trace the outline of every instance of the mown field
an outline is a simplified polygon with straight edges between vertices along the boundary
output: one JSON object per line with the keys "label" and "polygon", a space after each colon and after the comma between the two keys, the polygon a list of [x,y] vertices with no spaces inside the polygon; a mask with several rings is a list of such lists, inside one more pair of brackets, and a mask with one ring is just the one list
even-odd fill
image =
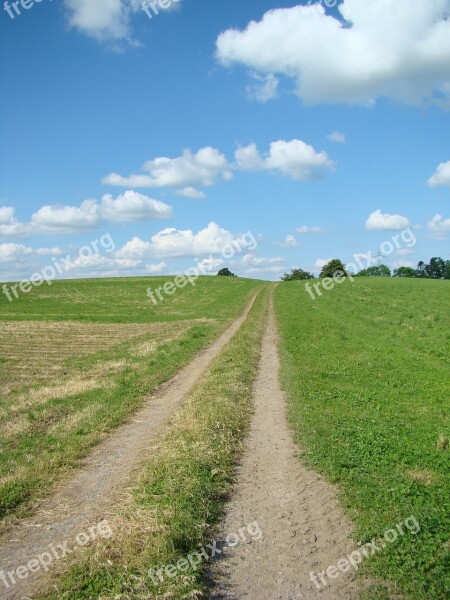
{"label": "mown field", "polygon": [[198,280],[196,287],[188,286],[156,306],[146,296],[146,286],[159,287],[170,278],[117,279],[53,282],[52,287],[38,288],[10,304],[2,294],[0,300],[0,527],[11,517],[21,516],[31,509],[35,500],[47,492],[96,444],[137,409],[153,389],[168,379],[226,327],[244,308],[249,299],[263,283],[251,280],[204,277]]}
{"label": "mown field", "polygon": [[[355,525],[355,543],[382,539],[384,532],[413,515],[420,525],[420,533],[401,536],[365,562],[358,573],[366,581],[363,598],[444,599],[449,595],[450,466],[449,435],[450,398],[449,384],[450,281],[364,278],[352,283],[348,280],[314,300],[305,292],[304,283],[295,282],[278,285],[275,298],[281,336],[282,381],[289,398],[289,417],[304,460],[339,486],[343,504]],[[318,572],[330,565],[317,565]]]}

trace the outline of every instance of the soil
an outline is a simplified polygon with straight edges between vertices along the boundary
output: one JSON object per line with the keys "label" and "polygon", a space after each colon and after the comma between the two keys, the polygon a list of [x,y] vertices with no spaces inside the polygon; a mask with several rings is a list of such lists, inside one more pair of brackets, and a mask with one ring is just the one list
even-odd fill
{"label": "soil", "polygon": [[285,396],[280,386],[276,323],[272,302],[270,316],[263,344],[260,368],[254,391],[255,411],[245,452],[237,473],[237,482],[232,498],[227,507],[219,538],[224,541],[229,533],[234,533],[256,521],[263,534],[260,540],[245,533],[246,543],[225,549],[221,557],[211,564],[209,575],[211,582],[210,598],[269,600],[319,599],[323,600],[350,599],[357,597],[351,571],[341,573],[335,579],[325,578],[326,586],[318,579],[319,588],[310,578],[310,572],[320,573],[347,556],[355,549],[351,539],[351,527],[339,505],[336,492],[332,486],[316,473],[304,467],[299,456],[299,446],[294,444],[287,421]]}

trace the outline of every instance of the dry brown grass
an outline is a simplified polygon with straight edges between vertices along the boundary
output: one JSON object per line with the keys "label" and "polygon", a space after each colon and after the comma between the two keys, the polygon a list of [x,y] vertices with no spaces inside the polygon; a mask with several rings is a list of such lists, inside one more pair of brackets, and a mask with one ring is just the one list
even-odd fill
{"label": "dry brown grass", "polygon": [[47,322],[26,321],[22,322],[1,322],[0,329],[2,344],[0,351],[0,396],[4,398],[23,388],[36,385],[66,375],[65,363],[70,358],[87,356],[102,352],[106,352],[125,342],[148,336],[157,344],[172,340],[174,335],[180,335],[193,323],[189,321],[177,323],[127,324],[83,324],[76,322]]}
{"label": "dry brown grass", "polygon": [[419,467],[415,467],[414,469],[409,471],[408,474],[412,479],[421,483],[425,485],[433,485],[436,481],[436,474],[429,469],[420,469]]}

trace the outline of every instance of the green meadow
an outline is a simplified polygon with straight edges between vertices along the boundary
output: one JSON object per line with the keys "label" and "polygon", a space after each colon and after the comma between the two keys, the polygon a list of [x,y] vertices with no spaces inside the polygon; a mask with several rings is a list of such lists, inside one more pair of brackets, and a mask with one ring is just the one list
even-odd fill
{"label": "green meadow", "polygon": [[[413,515],[420,525],[420,533],[401,536],[363,564],[358,574],[365,582],[362,598],[444,599],[450,590],[448,551],[448,536],[450,520],[449,435],[450,402],[449,398],[450,282],[410,279],[364,278],[352,283],[348,280],[314,300],[306,293],[303,282],[282,283],[276,289],[276,308],[281,336],[282,382],[288,394],[290,421],[304,461],[340,487],[342,503],[355,525],[354,544],[382,538],[384,532]],[[329,566],[318,565],[317,572]]]}
{"label": "green meadow", "polygon": [[171,278],[155,278],[61,281],[35,289],[11,303],[2,295],[0,300],[0,531],[10,518],[26,514],[33,506],[35,499],[46,493],[69,472],[88,451],[137,410],[154,389],[172,376],[220,333],[244,309],[250,298],[261,286],[263,282],[241,279],[204,277],[155,306],[146,295],[146,288],[164,285]]}

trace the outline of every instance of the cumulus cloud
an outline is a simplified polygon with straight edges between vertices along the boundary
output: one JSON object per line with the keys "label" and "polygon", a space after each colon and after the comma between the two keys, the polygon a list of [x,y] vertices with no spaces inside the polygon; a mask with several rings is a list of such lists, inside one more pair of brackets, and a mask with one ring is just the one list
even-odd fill
{"label": "cumulus cloud", "polygon": [[138,188],[174,188],[176,194],[192,198],[204,198],[205,194],[197,187],[209,187],[221,180],[231,180],[234,170],[247,171],[265,171],[284,174],[296,180],[308,180],[322,177],[325,170],[332,170],[335,165],[325,152],[318,152],[310,145],[301,140],[295,139],[290,141],[280,140],[271,143],[269,151],[262,155],[254,143],[238,148],[235,153],[235,162],[230,162],[217,148],[205,147],[194,153],[186,149],[181,156],[176,158],[160,157],[146,162],[142,168],[143,173],[124,176],[113,172],[101,179],[104,184],[116,186],[128,186]]}
{"label": "cumulus cloud", "polygon": [[12,243],[2,243],[0,246],[0,263],[16,263],[27,262],[31,257],[54,256],[60,256],[63,252],[58,248],[39,248],[35,249],[22,244]]}
{"label": "cumulus cloud", "polygon": [[0,207],[0,237],[27,237],[30,232],[30,227],[28,224],[22,223],[15,217],[15,209],[12,207]]}
{"label": "cumulus cloud", "polygon": [[70,234],[92,229],[106,222],[130,222],[169,219],[172,217],[172,207],[162,202],[148,197],[131,190],[115,198],[110,195],[104,195],[100,204],[94,199],[85,200],[79,206],[65,205],[46,205],[37,210],[32,216],[30,223],[21,223],[14,217],[14,209],[10,207],[0,207],[0,237],[24,237],[34,234]]}
{"label": "cumulus cloud", "polygon": [[14,218],[14,212],[15,212],[13,207],[0,207],[0,225],[7,224],[11,222]]}
{"label": "cumulus cloud", "polygon": [[316,270],[321,271],[323,267],[327,264],[332,260],[331,258],[327,259],[323,259],[319,258],[315,261],[315,263],[314,265]]}
{"label": "cumulus cloud", "polygon": [[103,178],[103,183],[109,185],[142,188],[162,188],[166,187],[187,188],[201,186],[211,186],[219,179],[227,180],[232,178],[231,166],[224,155],[214,148],[210,147],[204,147],[194,154],[188,149],[183,152],[182,156],[174,158],[160,157],[147,161],[142,168],[144,174],[133,174],[127,177],[122,176],[116,173],[111,173]]}
{"label": "cumulus cloud", "polygon": [[47,205],[40,208],[37,212],[32,215],[31,223],[35,230],[42,232],[55,233],[55,232],[66,233],[74,232],[97,227],[101,220],[99,204],[94,199],[89,199],[82,202],[80,206],[69,206]]}
{"label": "cumulus cloud", "polygon": [[445,220],[441,214],[437,214],[428,222],[427,227],[431,235],[431,237],[437,240],[445,240],[450,232],[450,218]]}
{"label": "cumulus cloud", "polygon": [[0,262],[4,263],[8,263],[16,261],[23,259],[23,257],[31,255],[33,252],[32,248],[27,247],[21,244],[11,243],[4,243],[0,245]]}
{"label": "cumulus cloud", "polygon": [[100,212],[103,219],[115,222],[125,222],[142,221],[164,219],[170,219],[172,216],[172,208],[168,205],[158,200],[153,199],[131,190],[129,190],[115,199],[110,195],[106,195],[102,197]]}
{"label": "cumulus cloud", "polygon": [[428,185],[431,187],[442,186],[450,186],[450,161],[439,164],[435,172],[432,176],[428,181]]}
{"label": "cumulus cloud", "polygon": [[304,225],[298,228],[297,227],[297,232],[303,235],[308,234],[321,234],[325,233],[325,229],[315,226],[311,226],[311,227]]}
{"label": "cumulus cloud", "polygon": [[235,153],[235,157],[238,168],[244,171],[255,171],[262,170],[281,173],[297,180],[311,180],[322,176],[324,171],[333,169],[335,165],[329,158],[326,152],[316,152],[313,147],[298,139],[288,141],[280,140],[271,143],[269,152],[262,157],[255,143],[239,148]]}
{"label": "cumulus cloud", "polygon": [[265,76],[260,75],[257,73],[251,73],[251,77],[254,81],[254,83],[247,85],[246,88],[247,97],[262,103],[266,103],[278,96],[278,90],[279,80],[271,73]]}
{"label": "cumulus cloud", "polygon": [[450,39],[449,0],[397,0],[391,3],[384,0],[344,0],[338,7],[339,15],[329,15],[320,3],[270,10],[259,22],[251,21],[245,30],[229,29],[219,36],[216,43],[216,56],[224,66],[239,64],[262,74],[282,74],[295,80],[298,95],[309,105],[323,102],[372,103],[383,96],[410,104],[418,104],[424,101],[446,102],[450,101]]}
{"label": "cumulus cloud", "polygon": [[328,139],[333,142],[338,143],[345,144],[346,142],[346,136],[343,132],[335,131],[327,136],[327,140]]}
{"label": "cumulus cloud", "polygon": [[134,46],[140,45],[131,37],[131,20],[134,13],[142,10],[140,0],[134,0],[81,0],[64,0],[64,5],[69,26],[86,35],[100,42],[106,42],[121,43],[125,42],[129,45]]}
{"label": "cumulus cloud", "polygon": [[161,262],[157,264],[147,264],[146,267],[146,272],[155,275],[155,274],[159,274],[167,268],[167,264],[165,262]]}
{"label": "cumulus cloud", "polygon": [[380,209],[378,209],[369,216],[366,222],[366,230],[384,230],[391,231],[407,229],[411,225],[410,220],[406,217],[398,215],[382,214]]}
{"label": "cumulus cloud", "polygon": [[192,257],[221,254],[225,248],[233,247],[237,249],[249,247],[247,236],[235,235],[220,227],[215,222],[210,222],[208,226],[196,233],[191,230],[178,230],[174,228],[167,228],[153,235],[150,241],[143,240],[139,237],[135,237],[124,245],[116,254],[118,258],[129,258],[133,259],[149,257],[154,258]]}

